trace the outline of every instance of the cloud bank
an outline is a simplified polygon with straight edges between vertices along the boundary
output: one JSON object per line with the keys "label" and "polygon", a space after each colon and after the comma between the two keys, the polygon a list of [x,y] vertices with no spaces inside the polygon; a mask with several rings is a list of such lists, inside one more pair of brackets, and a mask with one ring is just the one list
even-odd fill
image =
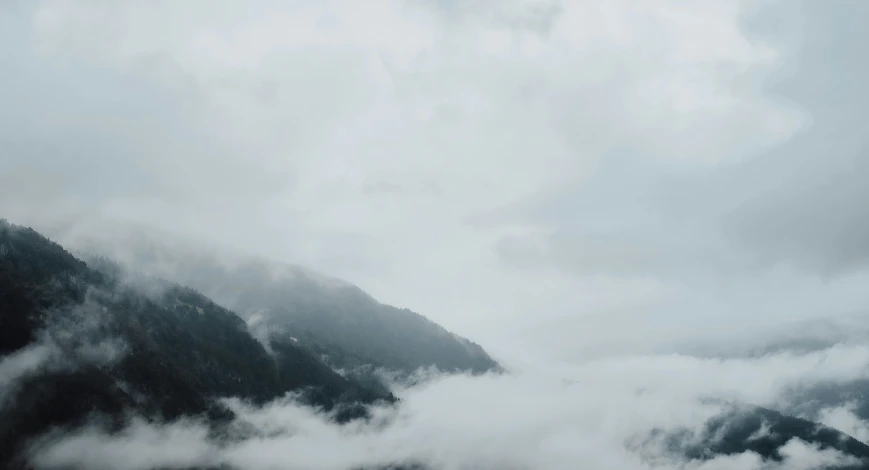
{"label": "cloud bank", "polygon": [[[698,434],[708,420],[744,402],[780,408],[786,405],[786,391],[819,383],[842,382],[868,377],[866,347],[835,348],[808,354],[779,354],[759,358],[718,360],[681,356],[652,356],[599,360],[563,368],[478,377],[434,375],[411,387],[396,389],[402,403],[396,408],[374,408],[370,420],[338,426],[323,412],[298,404],[292,396],[258,408],[233,399],[224,400],[238,418],[216,438],[206,425],[191,419],[165,424],[135,420],[122,432],[109,434],[95,426],[56,438],[49,436],[33,445],[33,455],[38,468],[52,469],[74,464],[93,469],[116,469],[120,458],[128,469],[173,468],[225,464],[248,469],[300,468],[311,469],[371,468],[396,463],[418,463],[441,469],[480,468],[574,468],[580,463],[587,468],[771,469],[776,468],[817,468],[821,465],[855,463],[833,450],[820,450],[795,438],[782,449],[783,462],[765,461],[752,452],[719,456],[709,460],[688,460],[649,436],[656,430],[688,430]],[[857,419],[832,410],[824,415],[826,424],[850,424],[844,430],[866,429]]]}

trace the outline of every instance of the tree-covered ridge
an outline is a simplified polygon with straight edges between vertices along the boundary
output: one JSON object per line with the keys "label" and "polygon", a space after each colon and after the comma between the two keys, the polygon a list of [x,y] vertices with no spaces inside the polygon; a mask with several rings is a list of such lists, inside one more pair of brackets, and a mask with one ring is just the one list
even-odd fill
{"label": "tree-covered ridge", "polygon": [[210,414],[214,419],[228,412],[216,405],[215,398],[236,397],[260,404],[292,392],[302,392],[311,404],[336,411],[340,420],[360,415],[364,410],[357,404],[395,400],[389,392],[372,391],[339,375],[313,355],[294,344],[276,344],[271,354],[249,332],[243,319],[191,289],[154,278],[147,283],[125,280],[111,262],[103,260],[95,270],[37,232],[2,221],[0,228],[0,346],[3,360],[34,359],[39,361],[25,374],[18,374],[9,396],[0,398],[0,467],[20,451],[25,440],[56,426],[74,426],[99,416],[116,425],[130,412],[154,419],[169,420],[183,416]]}
{"label": "tree-covered ridge", "polygon": [[786,415],[767,408],[735,404],[725,404],[723,411],[706,422],[698,432],[685,429],[656,429],[629,444],[636,449],[651,445],[657,449],[664,449],[675,458],[701,461],[710,460],[723,455],[736,455],[751,451],[766,461],[783,462],[782,450],[791,440],[798,440],[809,444],[820,450],[831,450],[856,459],[859,463],[834,468],[838,470],[869,468],[869,446],[835,429],[807,420]]}
{"label": "tree-covered ridge", "polygon": [[34,333],[39,325],[41,312],[56,306],[83,300],[88,283],[99,280],[95,273],[88,270],[87,265],[74,257],[60,246],[31,229],[12,225],[0,218],[0,354],[10,353],[34,341]]}
{"label": "tree-covered ridge", "polygon": [[[448,372],[467,371],[478,373],[501,370],[499,366],[480,345],[454,334],[423,316],[405,308],[398,308],[379,302],[357,286],[313,272],[302,267],[208,251],[196,246],[179,245],[136,234],[125,247],[122,257],[125,265],[145,272],[154,273],[197,289],[224,306],[238,313],[254,327],[258,325],[271,334],[284,335],[321,354],[328,352],[328,359],[334,367],[342,369],[369,366],[407,373],[430,366]],[[83,251],[95,253],[112,253],[111,246],[118,244],[83,241]]]}
{"label": "tree-covered ridge", "polygon": [[306,279],[297,278],[269,283],[265,276],[247,275],[248,283],[243,293],[231,303],[240,312],[256,312],[260,317],[260,321],[272,331],[282,331],[296,338],[306,346],[324,355],[338,368],[346,369],[368,365],[409,373],[421,368],[433,367],[450,372],[468,371],[478,373],[498,370],[499,366],[479,345],[453,334],[425,317],[409,310],[381,304],[357,288],[326,289]]}

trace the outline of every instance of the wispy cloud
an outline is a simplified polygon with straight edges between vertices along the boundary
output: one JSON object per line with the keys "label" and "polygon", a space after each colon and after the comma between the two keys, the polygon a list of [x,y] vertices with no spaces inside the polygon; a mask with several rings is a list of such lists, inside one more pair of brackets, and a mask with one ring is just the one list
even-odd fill
{"label": "wispy cloud", "polygon": [[106,329],[107,323],[101,306],[89,297],[84,303],[67,308],[62,311],[48,311],[45,315],[47,322],[37,334],[35,341],[23,348],[0,358],[0,409],[14,406],[15,397],[22,383],[39,375],[73,370],[86,365],[104,366],[114,363],[126,354],[126,344]]}

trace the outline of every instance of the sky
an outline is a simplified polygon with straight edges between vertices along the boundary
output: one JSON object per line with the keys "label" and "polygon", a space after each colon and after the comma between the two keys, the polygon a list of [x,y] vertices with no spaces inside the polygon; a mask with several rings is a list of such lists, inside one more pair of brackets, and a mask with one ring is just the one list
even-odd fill
{"label": "sky", "polygon": [[807,319],[835,319],[863,313],[869,299],[869,162],[867,148],[869,62],[862,59],[869,34],[860,22],[869,12],[865,1],[508,0],[274,1],[237,2],[205,0],[136,2],[12,0],[0,3],[0,217],[47,230],[66,220],[102,233],[122,223],[304,266],[353,282],[383,302],[417,311],[501,356],[571,359],[608,351],[660,350],[679,344],[749,336]]}

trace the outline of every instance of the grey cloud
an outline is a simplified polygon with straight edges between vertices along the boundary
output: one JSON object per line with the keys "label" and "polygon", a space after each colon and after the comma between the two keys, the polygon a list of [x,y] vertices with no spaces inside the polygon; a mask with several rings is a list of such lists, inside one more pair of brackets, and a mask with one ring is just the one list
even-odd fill
{"label": "grey cloud", "polygon": [[792,263],[826,277],[833,277],[865,268],[869,258],[869,206],[863,202],[869,200],[869,191],[865,182],[869,175],[869,147],[859,150],[861,161],[850,168],[846,167],[831,171],[825,171],[810,178],[801,179],[789,188],[765,194],[741,207],[732,217],[734,237],[747,244],[762,259],[769,263]]}
{"label": "grey cloud", "polygon": [[549,0],[530,2],[510,0],[504,1],[479,0],[468,2],[453,0],[416,0],[421,4],[445,15],[449,18],[460,23],[470,19],[481,20],[486,24],[493,27],[504,27],[522,32],[529,32],[545,36],[550,32],[560,17],[564,10],[562,2]]}
{"label": "grey cloud", "polygon": [[642,350],[667,347],[687,337],[700,342],[714,334],[733,342],[747,333],[811,315],[833,317],[866,309],[864,174],[859,112],[866,104],[860,91],[865,72],[848,38],[864,35],[853,23],[865,7],[862,3],[762,2],[564,2],[563,1],[342,3],[195,1],[181,8],[172,2],[119,2],[101,6],[71,2],[19,2],[2,15],[3,96],[0,169],[0,210],[6,218],[55,233],[71,227],[110,238],[124,225],[310,267],[351,281],[384,302],[410,307],[504,355],[575,357],[588,350]]}
{"label": "grey cloud", "polygon": [[[743,15],[744,31],[752,41],[772,45],[783,53],[769,73],[742,77],[759,88],[767,99],[804,121],[782,140],[758,144],[746,153],[728,149],[730,157],[711,163],[654,159],[661,150],[627,141],[609,151],[595,167],[563,184],[545,188],[531,198],[475,216],[470,222],[481,228],[510,227],[494,246],[504,268],[554,277],[558,271],[577,280],[576,295],[588,295],[590,280],[601,278],[656,280],[667,284],[673,293],[664,300],[652,298],[644,304],[566,311],[530,327],[517,329],[517,340],[575,351],[590,350],[619,337],[625,346],[659,340],[659,347],[679,336],[701,342],[721,331],[719,340],[737,342],[749,332],[772,331],[779,325],[813,316],[832,318],[864,312],[867,300],[858,284],[866,281],[868,200],[869,156],[866,145],[865,93],[861,93],[868,69],[859,48],[866,31],[852,19],[864,16],[865,3],[770,2]],[[641,296],[625,288],[625,298]],[[708,140],[705,148],[715,148],[717,143]],[[617,326],[619,321],[633,325],[629,328]],[[611,331],[606,340],[596,338]]]}
{"label": "grey cloud", "polygon": [[[869,77],[869,66],[858,58],[861,53],[858,45],[869,40],[869,35],[856,19],[869,13],[866,3],[850,1],[829,9],[808,1],[800,3],[805,19],[800,25],[798,43],[800,47],[793,73],[776,81],[773,91],[800,104],[812,115],[812,125],[756,164],[740,169],[739,176],[746,181],[757,180],[759,174],[767,180],[764,186],[750,188],[755,192],[729,216],[728,227],[734,237],[771,263],[793,263],[808,270],[830,277],[864,268],[869,258],[869,246],[865,241],[869,235],[869,226],[865,222],[869,213],[867,186],[863,183],[869,175],[869,122],[864,115],[869,99],[860,90]],[[782,5],[770,11],[770,16],[781,13]],[[754,25],[763,32],[764,22]],[[736,184],[735,177],[725,183]]]}

